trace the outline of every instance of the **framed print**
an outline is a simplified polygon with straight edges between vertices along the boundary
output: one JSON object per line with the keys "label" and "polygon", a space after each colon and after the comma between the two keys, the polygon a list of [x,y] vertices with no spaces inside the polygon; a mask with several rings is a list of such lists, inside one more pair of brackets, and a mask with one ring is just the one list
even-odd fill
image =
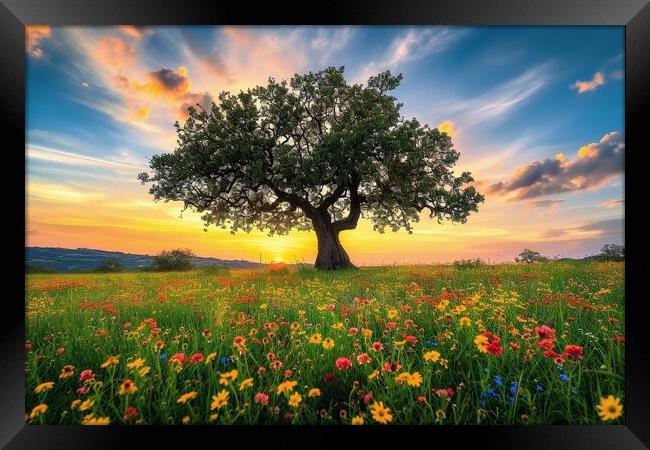
{"label": "framed print", "polygon": [[643,448],[649,444],[647,343],[643,333],[641,255],[632,224],[639,223],[640,155],[647,139],[640,116],[647,111],[649,6],[644,2],[487,2],[472,6],[410,0],[399,5],[364,2],[326,7],[316,15],[295,7],[158,2],[2,1],[3,112],[7,152],[20,169],[7,170],[3,179],[12,201],[5,235],[20,264],[6,264],[6,282],[19,291],[6,299],[2,442],[9,448],[128,448],[144,437],[152,445],[187,445],[188,439],[242,445],[282,442],[349,446],[373,439],[402,445],[410,438],[506,448]]}

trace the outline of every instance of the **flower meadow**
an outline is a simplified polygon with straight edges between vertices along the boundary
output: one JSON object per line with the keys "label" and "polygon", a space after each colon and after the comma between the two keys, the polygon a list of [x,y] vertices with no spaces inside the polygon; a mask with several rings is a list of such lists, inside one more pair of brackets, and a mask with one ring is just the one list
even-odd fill
{"label": "flower meadow", "polygon": [[333,424],[358,425],[431,424],[616,424],[624,421],[624,271],[622,263],[589,261],[551,262],[535,264],[506,264],[466,268],[447,265],[382,267],[327,273],[309,269],[206,271],[151,273],[28,275],[26,290],[26,421],[31,424],[215,424]]}

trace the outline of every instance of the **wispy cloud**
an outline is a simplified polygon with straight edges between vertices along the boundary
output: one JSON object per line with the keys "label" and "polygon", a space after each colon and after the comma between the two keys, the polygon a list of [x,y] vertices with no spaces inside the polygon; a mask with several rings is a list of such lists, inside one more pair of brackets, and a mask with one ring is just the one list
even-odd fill
{"label": "wispy cloud", "polygon": [[27,149],[27,157],[31,159],[38,159],[61,164],[77,166],[92,166],[110,169],[127,169],[131,171],[137,170],[145,163],[138,164],[133,160],[127,162],[123,161],[129,157],[123,153],[120,156],[122,160],[116,160],[86,155],[38,145],[30,145]]}

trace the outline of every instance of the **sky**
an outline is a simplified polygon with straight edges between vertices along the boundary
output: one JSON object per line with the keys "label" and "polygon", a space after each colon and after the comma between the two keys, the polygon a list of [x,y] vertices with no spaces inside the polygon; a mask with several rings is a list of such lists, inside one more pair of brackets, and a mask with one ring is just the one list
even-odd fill
{"label": "sky", "polygon": [[597,253],[604,243],[624,244],[624,27],[216,27],[212,26],[156,27],[67,27],[31,26],[26,29],[26,246],[79,247],[149,254],[172,248],[190,248],[196,255],[257,261],[314,262],[317,242],[313,232],[292,231],[289,235],[270,237],[263,232],[233,234],[213,227],[204,232],[200,214],[184,211],[182,202],[156,203],[136,175],[147,170],[149,157],[176,149],[175,121],[184,121],[189,104],[209,105],[223,91],[237,92],[266,82],[271,76],[279,80],[332,66],[344,66],[347,82],[364,83],[371,75],[387,70],[404,75],[394,94],[403,105],[401,114],[447,132],[461,155],[454,172],[470,170],[486,200],[465,224],[431,222],[424,213],[412,232],[376,234],[370,222],[362,219],[357,229],[341,233],[341,241],[355,265],[366,265],[446,262],[479,257],[492,263],[511,260],[526,247],[550,257],[580,257]]}

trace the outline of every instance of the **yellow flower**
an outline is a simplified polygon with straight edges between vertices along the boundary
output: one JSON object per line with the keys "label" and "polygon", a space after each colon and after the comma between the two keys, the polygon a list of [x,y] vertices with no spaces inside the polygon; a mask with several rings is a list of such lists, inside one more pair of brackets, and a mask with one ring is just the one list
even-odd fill
{"label": "yellow flower", "polygon": [[308,393],[308,397],[319,397],[321,394],[321,392],[319,388],[311,388]]}
{"label": "yellow flower", "polygon": [[145,362],[145,360],[141,358],[139,358],[129,363],[127,363],[127,369],[135,369],[139,368],[143,366]]}
{"label": "yellow flower", "polygon": [[466,311],[467,307],[466,306],[461,304],[461,305],[456,306],[453,310],[453,311],[455,314],[459,314],[465,311]]}
{"label": "yellow flower", "polygon": [[136,385],[129,379],[126,379],[121,385],[118,392],[118,395],[122,396],[124,395],[131,394],[135,393],[138,389]]}
{"label": "yellow flower", "polygon": [[362,335],[365,337],[371,337],[373,333],[373,331],[369,329],[363,329],[362,331]]}
{"label": "yellow flower", "polygon": [[268,305],[265,303],[260,305],[260,309],[265,310],[268,308]]}
{"label": "yellow flower", "polygon": [[214,413],[210,415],[210,419],[209,417],[210,422],[215,422],[218,417],[218,413]]}
{"label": "yellow flower", "polygon": [[237,369],[234,369],[229,372],[220,374],[220,378],[219,383],[225,386],[227,386],[228,385],[230,381],[234,381],[237,377],[238,373]]}
{"label": "yellow flower", "polygon": [[214,353],[210,353],[206,358],[205,362],[206,366],[208,364],[216,358],[217,354],[216,352],[212,352]]}
{"label": "yellow flower", "polygon": [[35,388],[34,392],[38,394],[39,393],[43,392],[43,391],[52,389],[55,383],[51,381],[47,382],[45,382],[40,384]]}
{"label": "yellow flower", "polygon": [[298,407],[302,401],[302,397],[298,392],[294,392],[290,397],[288,403],[290,406],[294,407]]}
{"label": "yellow flower", "polygon": [[362,425],[364,424],[364,420],[362,416],[357,415],[351,419],[351,424],[354,425]]}
{"label": "yellow flower", "polygon": [[93,413],[85,416],[82,422],[82,425],[109,425],[110,423],[110,418],[108,417],[94,417]]}
{"label": "yellow flower", "polygon": [[181,404],[185,404],[189,401],[193,399],[197,396],[197,392],[195,391],[191,391],[191,392],[183,394],[177,399],[177,403]]}
{"label": "yellow flower", "polygon": [[432,350],[427,352],[424,355],[424,360],[434,362],[434,363],[438,361],[441,355],[439,351]]}
{"label": "yellow flower", "polygon": [[277,395],[280,395],[284,393],[293,391],[293,388],[297,385],[297,381],[286,381],[279,384],[277,390]]}
{"label": "yellow flower", "polygon": [[65,365],[61,370],[59,377],[61,379],[67,378],[72,376],[74,373],[74,366],[70,365]]}
{"label": "yellow flower", "polygon": [[221,390],[218,394],[212,396],[212,401],[210,410],[219,409],[224,406],[228,403],[229,392],[225,390]]}
{"label": "yellow flower", "polygon": [[182,419],[182,423],[184,424],[188,424],[190,421],[190,416],[184,416]]}
{"label": "yellow flower", "polygon": [[323,340],[322,345],[324,349],[329,350],[335,346],[334,341],[330,338],[325,338],[327,339]]}
{"label": "yellow flower", "polygon": [[48,407],[46,404],[42,403],[33,408],[29,416],[29,419],[32,419],[36,417],[41,414],[45,414],[46,410],[47,411]]}
{"label": "yellow flower", "polygon": [[73,410],[81,403],[81,400],[79,399],[75,399],[77,400],[73,400],[71,404],[70,409]]}
{"label": "yellow flower", "polygon": [[409,375],[406,381],[411,387],[419,387],[423,381],[423,379],[422,375],[418,372],[414,372],[414,373]]}
{"label": "yellow flower", "polygon": [[436,413],[437,421],[441,421],[445,419],[446,417],[446,412],[440,409],[436,411]]}
{"label": "yellow flower", "polygon": [[406,343],[406,340],[401,340],[403,341],[393,341],[394,346],[399,349],[403,347]]}
{"label": "yellow flower", "polygon": [[409,379],[410,375],[408,372],[403,372],[401,373],[395,377],[395,381],[401,384]]}
{"label": "yellow flower", "polygon": [[142,367],[139,371],[139,375],[142,377],[146,376],[149,373],[151,369],[149,366],[144,366],[146,367]]}
{"label": "yellow flower", "polygon": [[290,326],[291,331],[298,331],[300,328],[300,323],[298,322],[292,322]]}
{"label": "yellow flower", "polygon": [[392,308],[388,310],[388,317],[389,319],[393,319],[397,317],[399,313],[398,313],[397,309]]}
{"label": "yellow flower", "polygon": [[342,322],[338,322],[334,324],[333,324],[331,328],[335,330],[341,330],[343,328],[344,324]]}
{"label": "yellow flower", "polygon": [[247,378],[241,382],[239,386],[239,390],[241,391],[245,389],[249,388],[253,386],[253,378]]}
{"label": "yellow flower", "polygon": [[481,334],[475,337],[474,342],[479,351],[484,352],[482,353],[487,353],[487,349],[489,342],[489,338],[486,336]]}
{"label": "yellow flower", "polygon": [[375,370],[370,374],[368,375],[368,379],[371,380],[375,378],[380,374],[379,370]]}
{"label": "yellow flower", "polygon": [[309,339],[309,343],[315,344],[319,344],[322,342],[322,338],[321,334],[317,333],[314,333]]}
{"label": "yellow flower", "polygon": [[119,362],[119,358],[116,356],[111,356],[99,367],[104,368],[106,368],[110,366],[117,365]]}
{"label": "yellow flower", "polygon": [[375,401],[371,407],[371,412],[373,420],[381,424],[386,424],[392,421],[392,413],[390,408],[386,408],[381,401],[377,402]]}
{"label": "yellow flower", "polygon": [[471,326],[472,321],[471,320],[469,317],[462,317],[459,322],[461,326]]}
{"label": "yellow flower", "polygon": [[602,421],[615,420],[623,414],[623,407],[621,403],[620,398],[616,398],[612,395],[609,395],[608,397],[600,399],[600,403],[597,407],[599,415]]}
{"label": "yellow flower", "polygon": [[94,401],[92,399],[88,399],[84,401],[79,405],[79,410],[81,411],[85,411],[89,409],[94,405]]}
{"label": "yellow flower", "polygon": [[435,307],[440,310],[442,310],[441,311],[445,309],[449,303],[448,300],[444,300],[444,299],[439,302],[439,304]]}

